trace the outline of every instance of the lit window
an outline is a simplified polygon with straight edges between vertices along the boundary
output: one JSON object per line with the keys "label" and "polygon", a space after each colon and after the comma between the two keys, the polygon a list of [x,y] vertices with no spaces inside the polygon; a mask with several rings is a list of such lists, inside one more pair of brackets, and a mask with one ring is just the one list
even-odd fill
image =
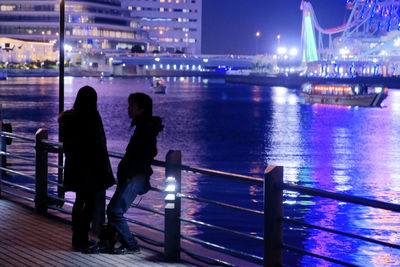
{"label": "lit window", "polygon": [[160,0],[160,3],[164,3],[166,1],[164,0]]}
{"label": "lit window", "polygon": [[164,12],[164,8],[162,7],[158,10],[160,10],[160,12]]}
{"label": "lit window", "polygon": [[0,11],[11,11],[15,10],[16,6],[14,5],[1,5]]}

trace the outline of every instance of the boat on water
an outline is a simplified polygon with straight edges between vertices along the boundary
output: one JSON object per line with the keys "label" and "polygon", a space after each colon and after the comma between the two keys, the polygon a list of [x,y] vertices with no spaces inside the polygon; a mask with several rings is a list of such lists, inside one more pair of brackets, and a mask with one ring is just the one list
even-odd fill
{"label": "boat on water", "polygon": [[380,107],[382,102],[388,95],[388,89],[382,86],[378,85],[347,84],[321,84],[303,83],[300,94],[304,97],[306,102],[311,104],[315,103],[337,105],[371,107]]}
{"label": "boat on water", "polygon": [[164,85],[164,81],[160,79],[156,79],[151,81],[151,88],[153,92],[153,93],[160,94],[165,94],[166,92],[167,87],[168,86]]}

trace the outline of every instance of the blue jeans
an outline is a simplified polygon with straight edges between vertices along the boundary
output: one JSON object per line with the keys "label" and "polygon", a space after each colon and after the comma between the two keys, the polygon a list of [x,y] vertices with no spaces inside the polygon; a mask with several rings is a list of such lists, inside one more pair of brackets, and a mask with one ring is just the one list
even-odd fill
{"label": "blue jeans", "polygon": [[139,192],[142,192],[148,178],[143,175],[138,175],[128,179],[124,183],[118,184],[116,190],[109,203],[107,208],[107,212],[108,224],[110,225],[121,235],[123,243],[124,244],[130,247],[134,247],[138,243],[134,237],[131,233],[130,229],[126,220],[123,216],[130,207],[135,199]]}

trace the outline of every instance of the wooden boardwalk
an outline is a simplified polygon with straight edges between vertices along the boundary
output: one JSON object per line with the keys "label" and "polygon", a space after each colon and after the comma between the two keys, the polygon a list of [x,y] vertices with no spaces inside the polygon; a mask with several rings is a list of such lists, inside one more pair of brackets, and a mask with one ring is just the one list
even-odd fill
{"label": "wooden boardwalk", "polygon": [[91,266],[196,266],[188,263],[168,263],[163,261],[163,255],[147,248],[143,247],[140,254],[130,255],[112,255],[108,254],[88,255],[73,250],[71,244],[71,235],[72,237],[71,225],[64,220],[51,216],[43,216],[36,214],[32,208],[3,198],[0,201],[0,266]]}

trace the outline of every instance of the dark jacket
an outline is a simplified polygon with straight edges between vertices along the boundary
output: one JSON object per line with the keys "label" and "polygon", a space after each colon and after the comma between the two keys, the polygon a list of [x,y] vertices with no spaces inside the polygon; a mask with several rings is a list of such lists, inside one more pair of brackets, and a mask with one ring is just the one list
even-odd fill
{"label": "dark jacket", "polygon": [[65,154],[64,187],[64,191],[75,191],[90,192],[107,189],[115,183],[108,154],[105,135],[101,117],[97,111],[88,113],[86,112],[79,112],[72,109],[64,112],[60,115],[59,120],[63,137],[63,145]]}
{"label": "dark jacket", "polygon": [[145,176],[149,179],[153,172],[151,166],[152,161],[157,154],[157,136],[163,129],[161,117],[142,115],[135,118],[132,122],[131,127],[136,126],[134,132],[126,149],[126,152],[119,164],[117,173],[118,183],[126,181],[126,179],[133,177],[140,174]]}

